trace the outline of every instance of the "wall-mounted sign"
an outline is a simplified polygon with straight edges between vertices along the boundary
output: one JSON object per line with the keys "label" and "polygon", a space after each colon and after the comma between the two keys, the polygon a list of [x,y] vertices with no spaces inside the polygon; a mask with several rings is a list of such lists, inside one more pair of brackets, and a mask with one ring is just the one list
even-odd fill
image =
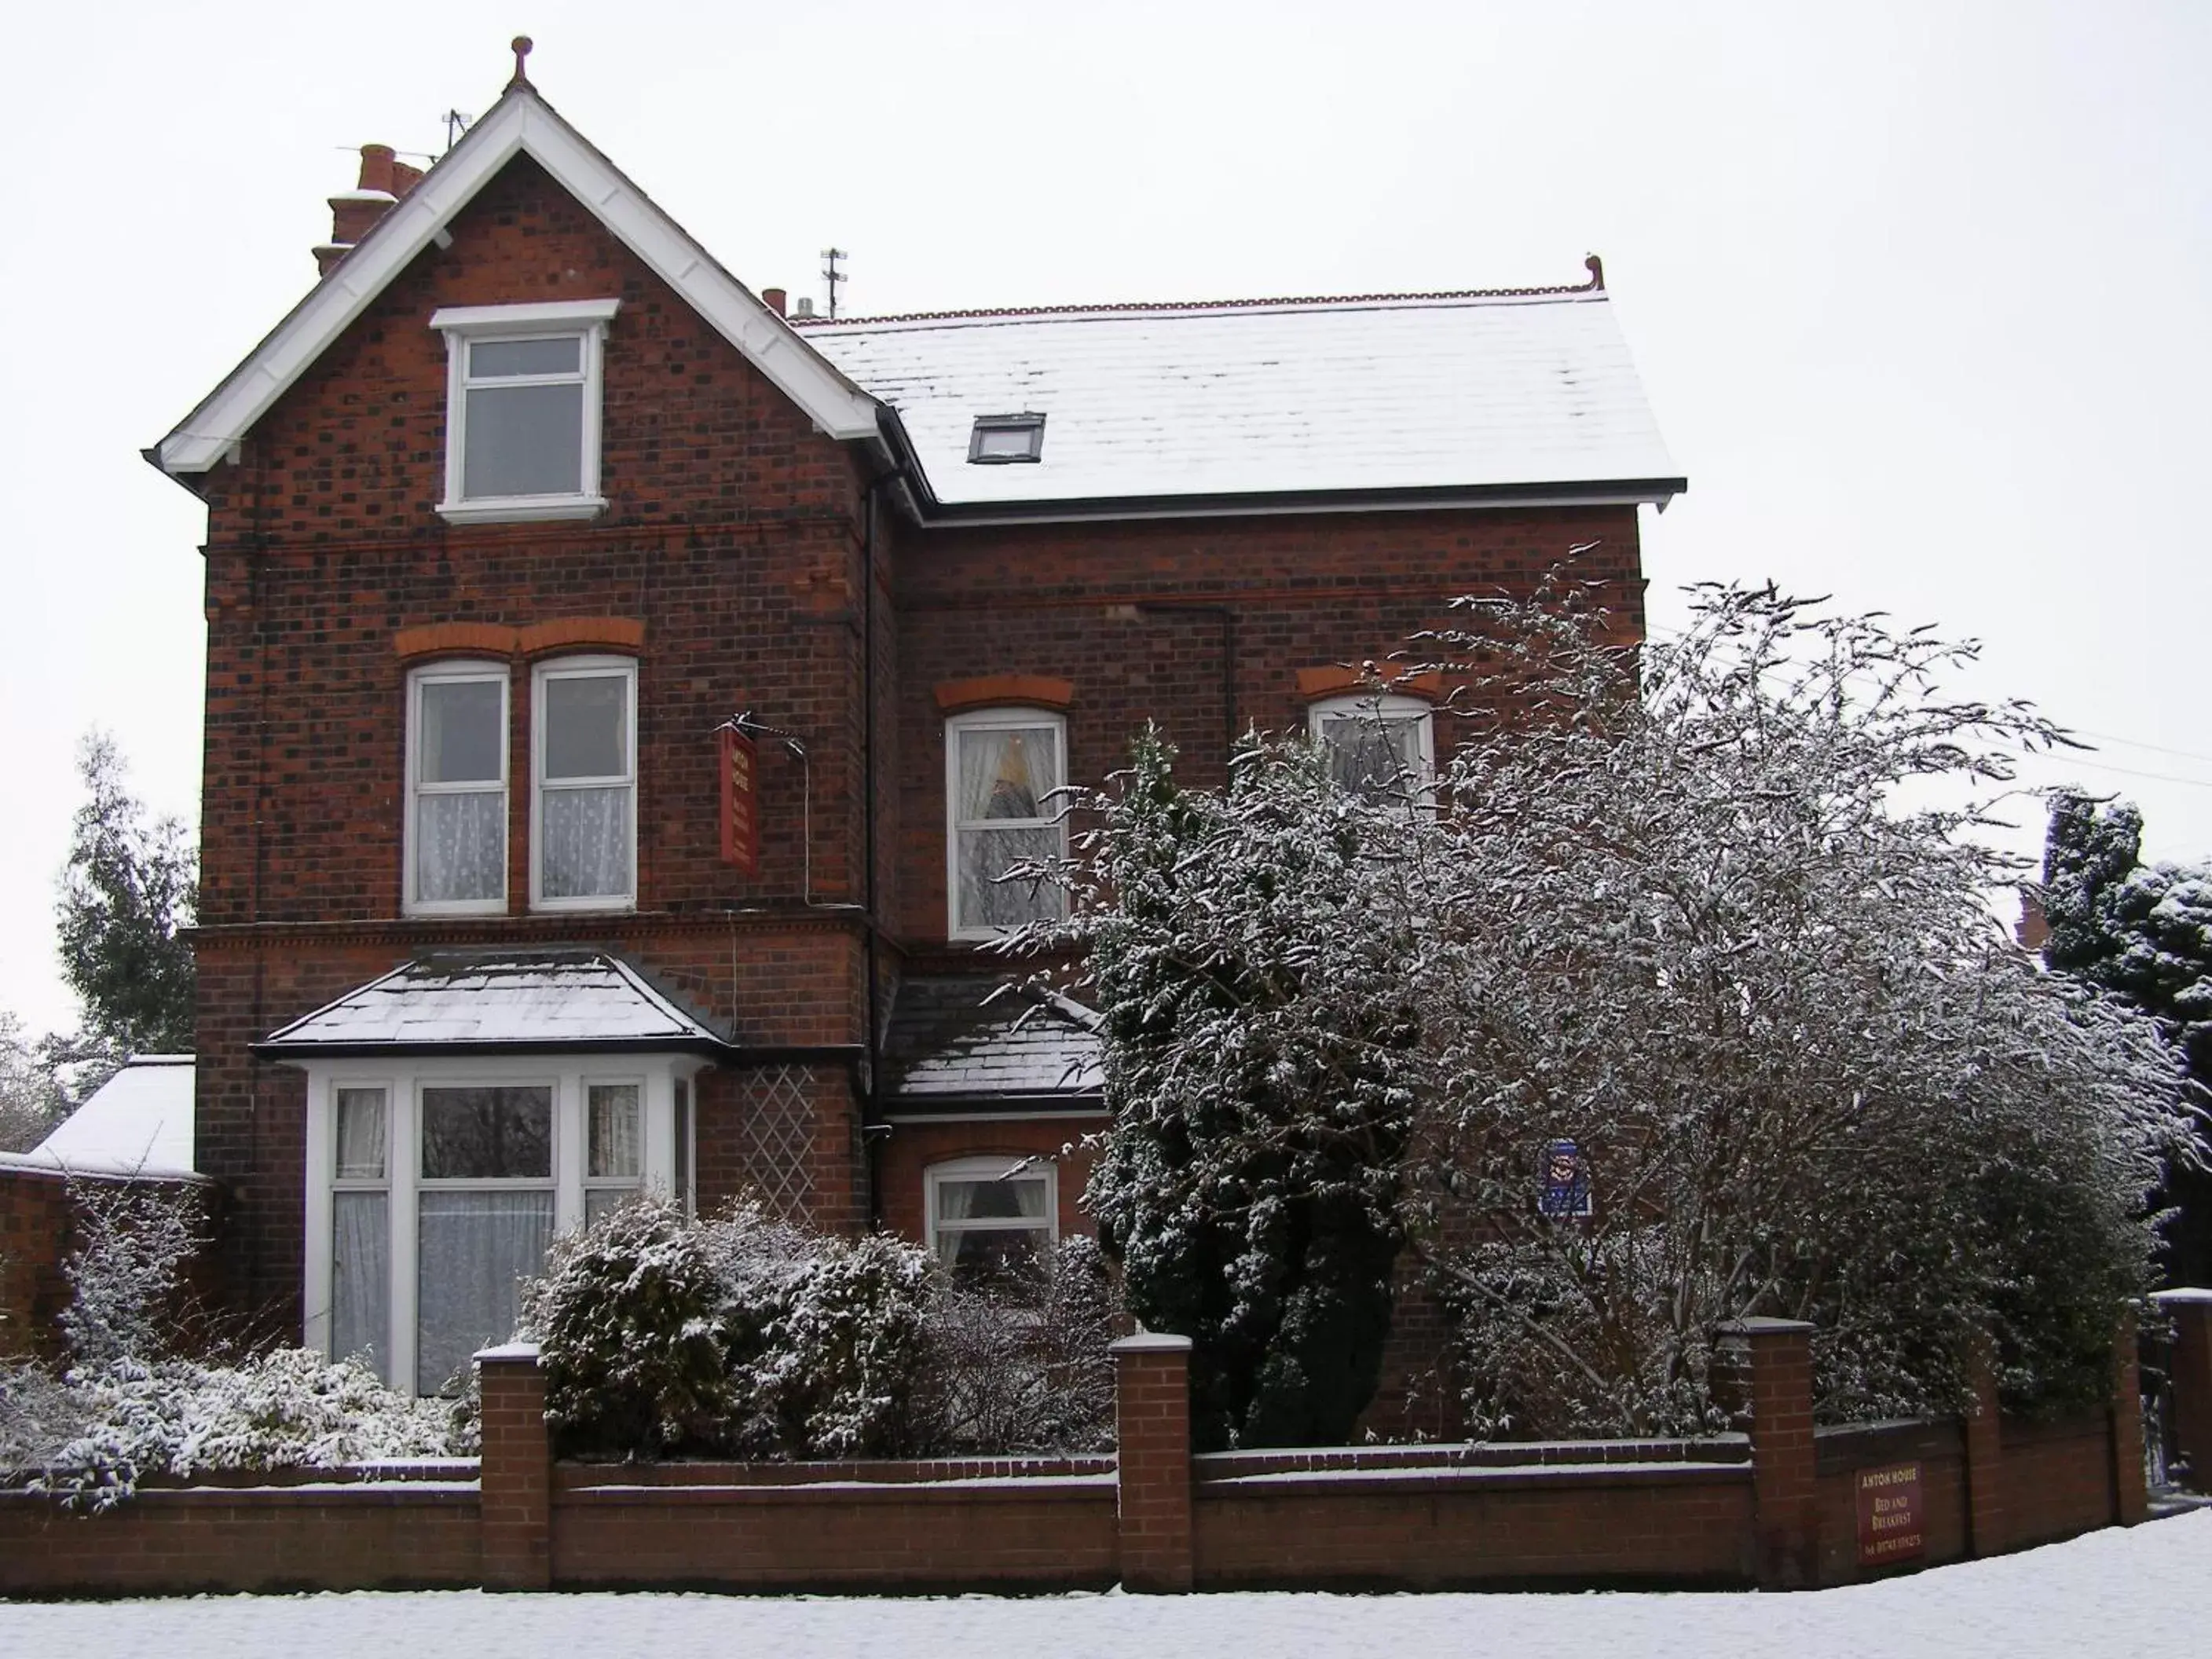
{"label": "wall-mounted sign", "polygon": [[1553,1140],[1546,1148],[1538,1200],[1540,1215],[1553,1218],[1589,1218],[1593,1212],[1588,1170],[1574,1140]]}
{"label": "wall-mounted sign", "polygon": [[758,877],[758,825],[756,807],[757,745],[751,738],[729,726],[720,731],[721,853],[724,860],[737,866],[748,878]]}
{"label": "wall-mounted sign", "polygon": [[1917,1462],[1857,1471],[1856,1485],[1859,1564],[1863,1566],[1883,1566],[1919,1559],[1925,1554],[1922,1467]]}

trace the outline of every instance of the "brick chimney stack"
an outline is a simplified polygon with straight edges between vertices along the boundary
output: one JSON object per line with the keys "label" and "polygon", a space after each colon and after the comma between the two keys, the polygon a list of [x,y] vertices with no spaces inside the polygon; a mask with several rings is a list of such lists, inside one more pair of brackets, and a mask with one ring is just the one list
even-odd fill
{"label": "brick chimney stack", "polygon": [[785,317],[787,311],[787,289],[770,286],[761,290],[761,299],[778,317]]}
{"label": "brick chimney stack", "polygon": [[355,190],[328,198],[334,222],[331,241],[313,249],[320,274],[327,275],[422,176],[423,170],[398,161],[392,148],[380,143],[362,146],[359,181]]}

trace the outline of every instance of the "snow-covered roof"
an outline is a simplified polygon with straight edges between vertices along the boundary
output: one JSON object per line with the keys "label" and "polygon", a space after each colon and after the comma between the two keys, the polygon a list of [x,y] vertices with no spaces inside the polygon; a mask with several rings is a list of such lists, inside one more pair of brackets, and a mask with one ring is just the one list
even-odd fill
{"label": "snow-covered roof", "polygon": [[902,984],[885,1037],[885,1106],[894,1111],[955,1103],[1097,1096],[1103,1082],[1097,1014],[1055,993],[1019,987],[993,996],[1003,981],[990,977],[910,978]]}
{"label": "snow-covered roof", "polygon": [[82,1174],[173,1177],[194,1173],[194,1057],[186,1054],[135,1055],[22,1160],[27,1163]]}
{"label": "snow-covered roof", "polygon": [[[1597,285],[1568,289],[1126,307],[795,322],[805,340],[898,414],[939,504],[1004,517],[1011,506],[1186,498],[1316,497],[1336,493],[1428,492],[1441,500],[1665,501],[1685,486],[1663,445],[1606,292]],[[1006,465],[969,460],[977,417],[1023,413],[1046,416],[1040,459]]]}
{"label": "snow-covered roof", "polygon": [[507,956],[430,957],[407,963],[278,1030],[254,1047],[263,1055],[295,1060],[379,1054],[547,1051],[634,1052],[673,1050],[720,1054],[732,1047],[726,1039],[646,981],[635,969],[616,957],[592,951],[542,951]]}

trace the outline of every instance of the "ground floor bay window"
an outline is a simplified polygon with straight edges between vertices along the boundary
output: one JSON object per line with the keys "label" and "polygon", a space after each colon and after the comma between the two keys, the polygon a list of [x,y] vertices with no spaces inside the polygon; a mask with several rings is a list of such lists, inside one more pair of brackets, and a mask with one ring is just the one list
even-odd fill
{"label": "ground floor bay window", "polygon": [[513,1333],[518,1279],[537,1272],[550,1239],[642,1189],[690,1199],[693,1078],[702,1062],[689,1054],[337,1059],[308,1063],[306,1159],[305,1342],[333,1356],[362,1355],[389,1382],[430,1395],[465,1376],[471,1355]]}

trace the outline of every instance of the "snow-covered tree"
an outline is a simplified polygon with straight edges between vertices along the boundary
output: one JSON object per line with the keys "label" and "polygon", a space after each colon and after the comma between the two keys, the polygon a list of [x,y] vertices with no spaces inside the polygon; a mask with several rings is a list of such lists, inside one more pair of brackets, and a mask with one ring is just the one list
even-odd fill
{"label": "snow-covered tree", "polygon": [[[1465,627],[1439,640],[1465,718],[1420,878],[1432,928],[1418,965],[1440,1083],[1429,1163],[1429,1257],[1462,1308],[1477,1421],[1541,1428],[1688,1428],[1717,1421],[1711,1334],[1718,1322],[1755,1313],[1812,1319],[1820,1409],[1839,1418],[1921,1410],[1955,1396],[1971,1346],[1994,1340],[2006,1389],[2022,1406],[2102,1397],[2119,1304],[2144,1286],[2151,1236],[2144,1209],[2163,1155],[2189,1139],[2172,1065],[2146,1020],[2039,974],[2008,939],[1983,895],[2018,872],[1982,836],[2018,745],[2049,745],[2063,734],[2026,705],[1956,698],[1943,689],[1974,648],[1759,590],[1700,586],[1686,635],[1627,650],[1568,595],[1469,609]],[[1587,1218],[1538,1199],[1551,1147],[1571,1140],[1591,1189]]]}
{"label": "snow-covered tree", "polygon": [[[2140,862],[2142,819],[2134,806],[2068,791],[2051,799],[2041,899],[2050,933],[2043,951],[2047,964],[2121,997],[2154,1018],[2183,1055],[2191,1077],[2201,1088],[2212,1089],[2212,866]],[[2212,1284],[2212,1174],[2183,1161],[2169,1167],[2165,1191],[2176,1213],[2166,1227],[2165,1264],[2172,1283]]]}
{"label": "snow-covered tree", "polygon": [[1414,808],[1372,805],[1336,787],[1319,757],[1304,746],[1248,743],[1234,758],[1225,793],[1185,792],[1175,783],[1171,748],[1152,732],[1137,740],[1130,769],[1080,802],[1097,820],[1083,836],[1067,921],[1032,928],[1016,946],[1082,945],[1104,1025],[1106,1098],[1115,1121],[1085,1197],[1121,1268],[1126,1306],[1149,1328],[1194,1337],[1194,1434],[1200,1446],[1304,1444],[1343,1440],[1373,1395],[1389,1322],[1392,1271],[1403,1243],[1398,1193],[1413,1097],[1406,1079],[1419,1033],[1403,969],[1411,944],[1402,903],[1377,904]]}
{"label": "snow-covered tree", "polygon": [[1984,839],[2017,750],[2063,737],[2029,707],[1958,698],[1943,690],[1974,648],[1759,590],[1696,588],[1686,635],[1632,647],[1565,587],[1524,602],[1468,604],[1463,626],[1419,645],[1449,685],[1456,738],[1433,805],[1364,804],[1334,789],[1302,741],[1250,744],[1222,793],[1178,793],[1156,744],[1113,792],[1080,799],[1103,826],[1080,843],[1070,922],[1029,939],[1084,942],[1103,1016],[1111,1128],[1091,1194],[1142,1317],[1197,1338],[1201,1412],[1237,1438],[1349,1426],[1341,1413],[1273,1401],[1331,1392],[1307,1354],[1358,1352],[1401,1228],[1457,1313],[1473,1425],[1489,1432],[1691,1431],[1726,1419],[1715,1328],[1753,1314],[1813,1321],[1819,1407],[1831,1419],[1920,1412],[1958,1399],[1968,1356],[1991,1344],[2008,1398],[2029,1409],[2103,1397],[2121,1304],[2145,1286],[2153,1235],[2145,1205],[2166,1157],[2199,1157],[2172,1055],[2139,1013],[2042,973],[2008,939],[1984,896],[2021,873]]}
{"label": "snow-covered tree", "polygon": [[83,1003],[88,1035],[121,1052],[191,1052],[194,1042],[194,962],[184,930],[191,923],[197,893],[197,860],[184,825],[171,817],[149,822],[143,805],[127,788],[125,762],[112,738],[95,731],[80,744],[78,764],[87,797],[76,813],[58,908],[60,951],[65,981]]}

